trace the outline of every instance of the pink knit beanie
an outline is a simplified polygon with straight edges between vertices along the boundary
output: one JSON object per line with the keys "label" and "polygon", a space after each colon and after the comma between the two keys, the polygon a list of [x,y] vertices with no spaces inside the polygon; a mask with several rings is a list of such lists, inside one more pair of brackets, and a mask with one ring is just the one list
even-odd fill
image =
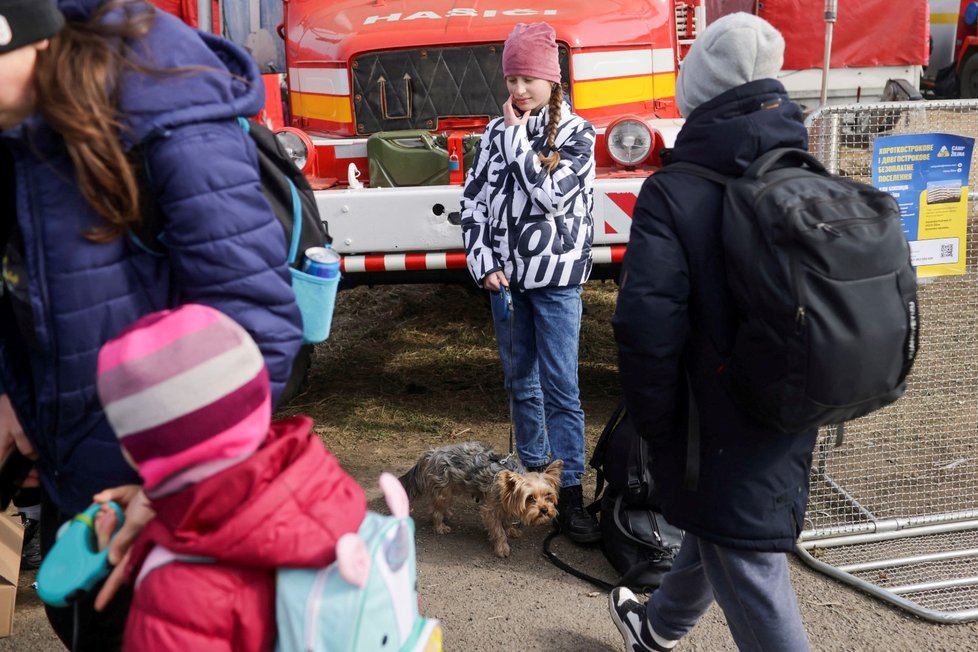
{"label": "pink knit beanie", "polygon": [[505,41],[502,59],[503,75],[508,76],[522,76],[560,83],[561,77],[555,33],[552,27],[545,22],[528,24],[517,23]]}
{"label": "pink knit beanie", "polygon": [[181,486],[201,480],[251,455],[263,442],[270,426],[271,410],[269,378],[259,348],[243,328],[217,310],[203,305],[190,304],[145,316],[103,346],[98,356],[97,389],[107,418],[126,452],[137,463],[148,496],[161,495],[175,490],[173,478],[179,475]]}

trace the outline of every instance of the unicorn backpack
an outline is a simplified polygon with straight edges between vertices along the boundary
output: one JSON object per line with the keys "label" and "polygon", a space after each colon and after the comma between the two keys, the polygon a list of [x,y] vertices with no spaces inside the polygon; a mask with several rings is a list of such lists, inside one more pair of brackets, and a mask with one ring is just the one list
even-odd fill
{"label": "unicorn backpack", "polygon": [[276,590],[277,652],[380,652],[442,652],[442,635],[439,621],[422,617],[418,611],[414,533],[414,522],[409,516],[408,497],[399,481],[391,474],[383,473],[379,482],[392,516],[368,512],[357,533],[344,535],[337,543],[337,560],[323,569],[278,569]]}

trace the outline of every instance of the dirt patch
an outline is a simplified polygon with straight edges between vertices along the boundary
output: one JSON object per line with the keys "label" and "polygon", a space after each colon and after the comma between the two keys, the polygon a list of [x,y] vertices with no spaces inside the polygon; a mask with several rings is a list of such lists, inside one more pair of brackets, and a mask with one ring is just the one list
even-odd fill
{"label": "dirt patch", "polygon": [[[376,480],[383,469],[403,473],[426,447],[478,438],[504,451],[509,446],[509,418],[488,307],[484,295],[458,286],[399,286],[347,291],[339,296],[331,340],[317,347],[307,391],[279,414],[307,413],[316,419],[318,433],[347,469],[367,489],[372,509],[383,509]],[[551,566],[540,554],[545,529],[530,530],[512,545],[511,558],[496,559],[479,524],[475,505],[458,504],[453,532],[435,536],[427,519],[418,518],[418,586],[422,613],[443,620],[446,651],[610,651],[623,649],[620,636],[607,615],[607,595]],[[915,618],[812,571],[791,558],[792,576],[814,651],[919,650],[965,651],[978,649],[978,624],[936,625]],[[580,371],[590,450],[618,400],[615,349],[609,324],[616,296],[614,284],[592,283],[586,288]],[[13,637],[0,640],[0,650],[59,650],[31,586],[34,573],[23,573]],[[735,650],[721,612],[714,607],[678,649],[715,652]],[[559,538],[554,550],[574,566],[612,582],[615,575],[598,548],[578,548]],[[585,478],[585,491],[593,490],[593,475]]]}

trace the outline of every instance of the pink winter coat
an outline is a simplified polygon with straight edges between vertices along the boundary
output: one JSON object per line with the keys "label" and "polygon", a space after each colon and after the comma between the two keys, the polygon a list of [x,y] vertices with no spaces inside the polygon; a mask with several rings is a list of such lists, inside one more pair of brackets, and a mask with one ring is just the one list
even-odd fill
{"label": "pink winter coat", "polygon": [[[342,534],[356,531],[366,512],[364,492],[325,448],[313,432],[311,418],[295,417],[274,423],[262,448],[247,460],[175,494],[152,501],[157,516],[140,535],[133,549],[130,577],[135,579],[148,556],[149,567],[166,559],[158,545],[178,556],[177,560],[145,570],[137,585],[126,627],[124,649],[130,651],[271,651],[275,641],[275,569],[279,567],[322,567],[335,560],[335,544]],[[197,562],[178,559],[187,556],[205,558]]]}

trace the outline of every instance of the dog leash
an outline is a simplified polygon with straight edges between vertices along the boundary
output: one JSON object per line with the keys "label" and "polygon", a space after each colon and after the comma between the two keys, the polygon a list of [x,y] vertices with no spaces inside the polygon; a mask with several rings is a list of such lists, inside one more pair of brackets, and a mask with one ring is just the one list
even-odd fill
{"label": "dog leash", "polygon": [[509,342],[508,373],[510,384],[509,393],[509,419],[510,423],[509,436],[509,455],[515,454],[515,422],[514,411],[515,407],[513,385],[513,371],[514,335],[513,316],[514,312],[513,307],[512,295],[508,287],[500,285],[500,291],[503,297],[504,303],[509,324]]}
{"label": "dog leash", "polygon": [[610,583],[601,579],[597,578],[571,566],[559,558],[551,549],[551,545],[554,538],[560,534],[560,529],[554,528],[545,538],[543,544],[543,554],[550,562],[560,569],[580,579],[590,583],[608,593],[617,586],[621,586],[621,578],[615,583]]}

